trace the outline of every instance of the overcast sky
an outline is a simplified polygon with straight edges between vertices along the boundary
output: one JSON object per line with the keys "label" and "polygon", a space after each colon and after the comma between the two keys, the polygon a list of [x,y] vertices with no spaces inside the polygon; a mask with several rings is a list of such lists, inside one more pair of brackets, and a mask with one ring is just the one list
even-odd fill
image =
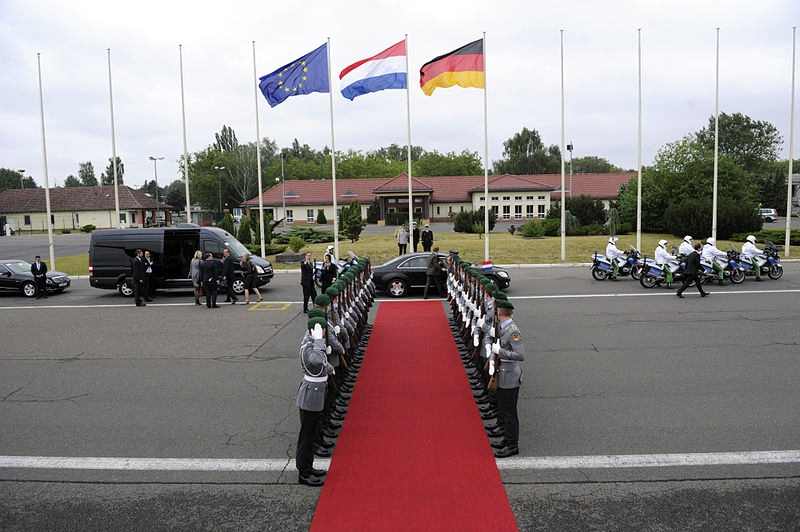
{"label": "overcast sky", "polygon": [[[737,0],[493,1],[489,2],[376,0],[275,2],[240,0],[236,2],[157,2],[0,0],[0,167],[23,168],[43,185],[35,52],[41,52],[50,177],[59,184],[85,160],[92,160],[99,176],[111,153],[106,49],[111,47],[118,154],[125,160],[125,183],[137,185],[153,177],[149,155],[166,156],[159,169],[162,184],[175,179],[181,142],[178,43],[183,43],[189,151],[205,148],[223,124],[232,125],[241,141],[255,140],[251,39],[256,41],[258,75],[263,75],[332,38],[332,64],[337,82],[340,68],[383,49],[409,35],[414,144],[430,149],[483,151],[482,92],[476,89],[439,89],[429,98],[418,89],[418,69],[425,61],[487,34],[490,160],[501,158],[503,141],[524,126],[538,129],[547,145],[560,143],[559,29],[565,29],[567,140],[574,141],[576,155],[599,155],[624,168],[636,167],[636,28],[642,27],[644,72],[644,160],[650,162],[658,147],[704,125],[714,109],[714,27],[721,26],[721,111],[742,113],[775,123],[788,143],[791,60],[791,26],[800,20],[800,3],[796,0]],[[405,144],[405,91],[386,91],[345,101],[335,84],[336,150],[367,150],[393,143]],[[272,110],[259,93],[261,133],[286,147],[294,137],[317,148],[330,143],[327,94],[293,97]]]}

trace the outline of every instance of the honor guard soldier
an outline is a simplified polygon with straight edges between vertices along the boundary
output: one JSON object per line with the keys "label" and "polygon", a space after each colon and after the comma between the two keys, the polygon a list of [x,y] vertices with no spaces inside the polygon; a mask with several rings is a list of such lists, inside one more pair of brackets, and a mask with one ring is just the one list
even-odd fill
{"label": "honor guard soldier", "polygon": [[298,483],[311,486],[322,486],[324,482],[325,472],[313,468],[314,452],[314,445],[318,437],[319,428],[325,404],[328,378],[334,372],[334,368],[328,363],[327,354],[330,348],[326,346],[325,335],[326,322],[324,318],[313,318],[307,321],[307,335],[301,343],[299,350],[300,363],[303,371],[303,377],[298,388],[296,403],[299,410],[301,424],[296,451],[296,466],[299,472]]}
{"label": "honor guard soldier", "polygon": [[519,434],[519,422],[517,408],[518,397],[523,373],[521,363],[524,359],[524,346],[519,328],[512,320],[514,306],[506,299],[496,299],[495,303],[499,332],[499,337],[492,345],[492,351],[496,361],[497,388],[496,393],[498,413],[503,430],[505,447],[495,451],[495,457],[500,458],[510,457],[519,454],[518,446]]}

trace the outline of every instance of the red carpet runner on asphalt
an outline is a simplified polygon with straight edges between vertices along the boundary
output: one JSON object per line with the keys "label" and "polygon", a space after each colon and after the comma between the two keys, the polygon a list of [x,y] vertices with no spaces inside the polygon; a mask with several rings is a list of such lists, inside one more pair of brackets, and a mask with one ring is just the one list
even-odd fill
{"label": "red carpet runner on asphalt", "polygon": [[366,355],[311,527],[312,531],[472,531],[511,531],[517,528],[441,302],[381,302]]}

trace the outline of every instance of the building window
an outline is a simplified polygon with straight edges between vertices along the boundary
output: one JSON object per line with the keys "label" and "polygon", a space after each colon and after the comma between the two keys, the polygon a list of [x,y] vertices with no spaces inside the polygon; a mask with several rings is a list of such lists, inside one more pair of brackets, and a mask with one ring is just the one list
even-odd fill
{"label": "building window", "polygon": [[533,200],[534,198],[534,196],[526,196],[526,199],[529,200]]}
{"label": "building window", "polygon": [[448,214],[452,214],[453,210],[452,206],[448,206]]}
{"label": "building window", "polygon": [[460,212],[464,212],[464,206],[462,206],[464,205],[460,206]]}
{"label": "building window", "polygon": [[52,213],[50,216],[50,224],[54,226],[55,225],[55,221],[54,216]]}
{"label": "building window", "polygon": [[503,201],[509,201],[511,199],[510,196],[503,196]]}
{"label": "building window", "polygon": [[24,225],[29,226],[31,225],[31,219],[30,215],[24,215]]}
{"label": "building window", "polygon": [[310,223],[314,223],[315,221],[314,210],[312,209],[307,209],[307,222]]}
{"label": "building window", "polygon": [[485,201],[485,196],[481,196],[480,199],[481,202]]}
{"label": "building window", "polygon": [[127,223],[127,213],[123,212],[121,212],[119,216],[120,218],[120,223]]}
{"label": "building window", "polygon": [[496,216],[498,213],[498,206],[494,205],[495,206],[491,206],[491,212],[493,212]]}
{"label": "building window", "polygon": [[293,223],[293,209],[287,209],[285,215],[285,219],[286,223]]}
{"label": "building window", "polygon": [[521,219],[522,217],[522,206],[520,205],[515,205],[514,208],[514,215],[515,219]]}
{"label": "building window", "polygon": [[392,214],[396,212],[396,209],[393,207],[389,207],[388,209],[388,213]]}
{"label": "building window", "polygon": [[541,200],[545,200],[545,196],[538,196],[538,199]]}
{"label": "building window", "polygon": [[496,201],[498,200],[498,196],[493,196],[492,195],[491,200]]}
{"label": "building window", "polygon": [[79,224],[80,223],[79,220],[79,214],[77,213],[74,214],[75,218],[75,222]]}
{"label": "building window", "polygon": [[440,215],[440,208],[438,205],[436,208],[436,214],[439,215]]}
{"label": "building window", "polygon": [[526,217],[528,218],[532,218],[534,215],[534,206],[532,205],[526,205]]}
{"label": "building window", "polygon": [[545,205],[539,205],[537,206],[538,212],[538,217],[540,218],[544,218],[545,216]]}
{"label": "building window", "polygon": [[522,196],[515,196],[515,200],[518,201],[522,200]]}
{"label": "building window", "polygon": [[510,206],[508,205],[504,205],[503,208],[503,213],[502,215],[503,219],[509,219],[510,217]]}

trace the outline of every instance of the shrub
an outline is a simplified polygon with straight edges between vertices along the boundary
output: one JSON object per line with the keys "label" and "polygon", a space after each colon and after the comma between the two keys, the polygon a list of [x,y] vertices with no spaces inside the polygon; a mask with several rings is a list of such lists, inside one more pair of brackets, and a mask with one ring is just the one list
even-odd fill
{"label": "shrub", "polygon": [[566,209],[575,215],[578,220],[578,224],[584,226],[599,224],[604,224],[606,221],[606,213],[604,205],[601,200],[597,200],[585,195],[581,195],[576,197],[567,198],[566,203]]}
{"label": "shrub", "polygon": [[[703,238],[711,234],[712,208],[710,199],[698,199],[690,198],[669,204],[664,214],[664,220],[665,226],[669,232],[677,236],[692,235],[696,238]],[[727,239],[736,232],[755,232],[760,230],[763,225],[754,203],[723,198],[718,203],[718,211],[717,238],[722,239]]]}
{"label": "shrub", "polygon": [[[482,207],[476,211],[466,211],[457,213],[453,219],[455,232],[470,233],[475,233],[476,226],[480,225],[480,233],[484,232],[483,228],[484,218],[484,212]],[[489,217],[489,229],[490,231],[494,229],[497,217],[496,213],[490,210]]]}
{"label": "shrub", "polygon": [[399,226],[408,223],[408,215],[405,213],[392,212],[394,213],[386,213],[384,219],[385,225]]}
{"label": "shrub", "polygon": [[367,210],[367,223],[373,224],[377,224],[380,214],[380,210],[379,205],[377,200],[374,200],[369,206]]}
{"label": "shrub", "polygon": [[[277,254],[282,253],[288,248],[284,245],[271,245],[265,247],[265,255],[273,255]],[[245,246],[252,255],[260,256],[261,251],[258,245],[249,244]]]}
{"label": "shrub", "polygon": [[538,220],[530,220],[520,227],[519,232],[523,237],[529,238],[537,238],[545,236],[545,230],[544,223]]}
{"label": "shrub", "polygon": [[247,246],[251,244],[253,240],[251,232],[251,222],[249,216],[243,216],[241,221],[237,235],[237,239],[243,244]]}
{"label": "shrub", "polygon": [[96,226],[92,224],[88,224],[81,227],[81,231],[85,233],[89,233],[93,232],[96,228]]}
{"label": "shrub", "polygon": [[288,244],[291,237],[298,237],[307,243],[325,243],[334,241],[333,232],[316,230],[312,227],[292,227],[288,232],[277,235],[274,239],[275,243]]}
{"label": "shrub", "polygon": [[340,230],[340,235],[350,239],[352,243],[357,241],[366,224],[362,219],[361,214],[361,208],[359,202],[353,202],[349,205],[341,208],[341,217],[339,226]]}
{"label": "shrub", "polygon": [[584,226],[587,235],[602,235],[607,234],[607,230],[606,226],[600,224],[594,223],[596,224],[591,224]]}
{"label": "shrub", "polygon": [[[753,232],[745,232],[733,234],[730,238],[730,240],[744,242],[746,238],[749,234],[753,234],[759,242],[764,242],[768,240],[776,244],[783,244],[785,239],[785,230],[781,229],[762,229],[761,231]],[[800,245],[800,230],[792,230],[790,233],[790,245],[795,246]]]}
{"label": "shrub", "polygon": [[547,218],[542,221],[545,236],[560,236],[560,219],[554,218]]}
{"label": "shrub", "polygon": [[231,234],[235,234],[234,223],[234,219],[230,213],[225,213],[218,227]]}
{"label": "shrub", "polygon": [[307,243],[301,238],[295,236],[290,238],[288,243],[289,247],[292,251],[296,253],[300,251]]}
{"label": "shrub", "polygon": [[323,209],[318,209],[316,220],[317,225],[318,224],[327,224],[327,220]]}

